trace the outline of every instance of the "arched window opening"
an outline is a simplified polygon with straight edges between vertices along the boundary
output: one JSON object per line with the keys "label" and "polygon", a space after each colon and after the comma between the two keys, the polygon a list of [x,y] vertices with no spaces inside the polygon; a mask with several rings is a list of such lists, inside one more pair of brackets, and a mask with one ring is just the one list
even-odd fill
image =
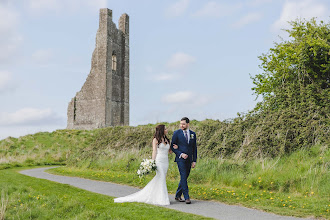
{"label": "arched window opening", "polygon": [[115,52],[113,52],[112,57],[112,70],[116,71],[117,67],[117,60]]}

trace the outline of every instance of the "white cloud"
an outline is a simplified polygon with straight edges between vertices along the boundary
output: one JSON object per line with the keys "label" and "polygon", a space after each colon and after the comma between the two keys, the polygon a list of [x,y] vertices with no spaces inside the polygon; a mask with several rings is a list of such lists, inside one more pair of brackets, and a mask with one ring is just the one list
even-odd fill
{"label": "white cloud", "polygon": [[163,102],[167,104],[172,104],[187,105],[200,106],[206,104],[210,101],[210,98],[204,95],[193,93],[195,92],[189,91],[180,91],[170,94],[164,95],[162,99]]}
{"label": "white cloud", "polygon": [[276,20],[272,26],[272,31],[277,32],[281,29],[285,29],[290,27],[288,23],[288,21],[296,20],[297,18],[301,18],[310,19],[313,17],[317,17],[324,20],[329,13],[328,9],[327,9],[326,5],[323,4],[314,0],[308,0],[296,1],[288,0],[284,3],[280,17],[278,20]]}
{"label": "white cloud", "polygon": [[15,56],[20,45],[22,41],[22,37],[18,34],[19,15],[16,11],[11,8],[6,4],[0,3],[0,58],[0,63],[7,63],[12,60],[14,56]]}
{"label": "white cloud", "polygon": [[0,113],[0,126],[10,126],[23,125],[27,126],[36,125],[46,125],[63,124],[63,118],[62,118],[58,116],[50,109],[23,108],[15,112],[11,113],[4,112]]}
{"label": "white cloud", "polygon": [[244,16],[236,22],[233,25],[233,27],[239,28],[254,22],[259,21],[262,17],[263,16],[259,13],[248,13],[248,14]]}
{"label": "white cloud", "polygon": [[189,4],[189,1],[191,0],[180,0],[176,2],[168,7],[165,11],[165,15],[168,17],[176,17],[182,15],[186,10]]}
{"label": "white cloud", "polygon": [[224,4],[218,3],[214,1],[210,1],[201,8],[200,10],[193,14],[193,16],[198,17],[223,17],[231,14],[239,10],[244,5],[241,3],[234,4],[228,5],[230,4]]}
{"label": "white cloud", "polygon": [[196,58],[188,54],[181,52],[179,52],[172,55],[167,63],[167,67],[171,69],[179,70],[183,70],[190,66],[190,65],[196,61]]}
{"label": "white cloud", "polygon": [[176,74],[163,73],[161,74],[157,74],[152,76],[152,79],[156,81],[165,81],[172,80],[176,78]]}
{"label": "white cloud", "polygon": [[1,34],[5,34],[4,33],[11,30],[13,26],[16,26],[18,22],[18,13],[6,6],[0,3],[0,28]]}
{"label": "white cloud", "polygon": [[191,91],[180,91],[178,92],[166,95],[162,99],[164,103],[174,103],[172,104],[181,103],[187,103],[193,101],[194,95]]}
{"label": "white cloud", "polygon": [[53,53],[51,49],[40,49],[36,51],[32,54],[32,58],[35,63],[40,64],[44,64],[49,62],[49,61],[52,57]]}

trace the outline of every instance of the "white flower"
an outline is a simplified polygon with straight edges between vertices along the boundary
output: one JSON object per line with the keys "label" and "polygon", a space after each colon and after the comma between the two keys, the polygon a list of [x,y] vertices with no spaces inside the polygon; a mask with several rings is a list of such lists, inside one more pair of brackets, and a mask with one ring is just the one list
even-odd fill
{"label": "white flower", "polygon": [[137,175],[138,174],[140,178],[146,174],[147,174],[157,169],[155,160],[149,159],[143,159],[143,161],[141,162],[139,170],[137,171]]}

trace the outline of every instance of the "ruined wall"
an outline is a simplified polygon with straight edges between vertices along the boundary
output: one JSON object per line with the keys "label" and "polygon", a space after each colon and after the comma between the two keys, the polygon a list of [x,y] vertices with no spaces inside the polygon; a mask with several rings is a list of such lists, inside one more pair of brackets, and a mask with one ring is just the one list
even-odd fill
{"label": "ruined wall", "polygon": [[[92,56],[91,70],[84,84],[81,89],[71,101],[68,106],[68,120],[67,129],[91,129],[112,126],[129,125],[129,18],[127,14],[124,14],[120,17],[118,30],[112,19],[112,11],[108,9],[100,9],[100,13],[99,28],[96,37],[96,46]],[[113,69],[113,55],[115,55],[117,67]]]}

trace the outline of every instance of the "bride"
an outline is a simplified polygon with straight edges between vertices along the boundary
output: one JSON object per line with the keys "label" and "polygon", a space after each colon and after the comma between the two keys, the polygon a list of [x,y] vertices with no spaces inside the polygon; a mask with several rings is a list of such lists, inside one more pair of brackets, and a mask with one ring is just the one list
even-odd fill
{"label": "bride", "polygon": [[168,153],[171,153],[170,146],[170,141],[165,134],[169,133],[163,124],[157,126],[152,143],[153,148],[152,157],[155,160],[157,168],[155,177],[141,190],[133,194],[123,197],[115,198],[114,202],[118,203],[127,202],[141,202],[156,205],[170,205],[166,183],[166,176],[169,164],[168,157]]}

